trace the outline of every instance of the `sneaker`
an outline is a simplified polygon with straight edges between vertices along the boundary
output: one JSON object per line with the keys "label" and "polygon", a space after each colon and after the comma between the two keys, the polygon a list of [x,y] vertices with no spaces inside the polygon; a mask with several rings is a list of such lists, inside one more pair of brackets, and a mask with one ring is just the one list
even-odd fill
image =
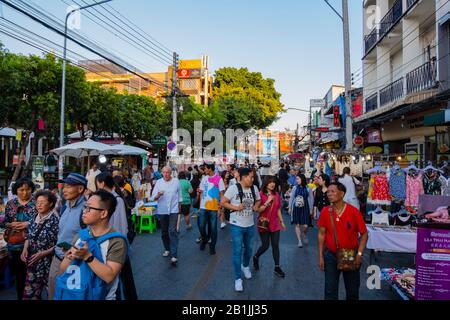
{"label": "sneaker", "polygon": [[208,244],[211,244],[211,239],[209,239]]}
{"label": "sneaker", "polygon": [[235,280],[235,291],[240,292],[244,291],[243,290],[243,284],[242,279],[239,279]]}
{"label": "sneaker", "polygon": [[168,257],[170,253],[169,251],[164,251],[163,256],[164,257]]}
{"label": "sneaker", "polygon": [[186,226],[186,230],[188,230],[192,229],[192,225],[190,224]]}
{"label": "sneaker", "polygon": [[202,240],[202,238],[200,237],[196,239],[196,243],[200,243]]}
{"label": "sneaker", "polygon": [[221,229],[224,229],[226,226],[227,225],[226,222],[222,222],[220,226]]}
{"label": "sneaker", "polygon": [[177,258],[172,257],[171,260],[171,265],[175,267],[177,266],[177,260],[178,262]]}
{"label": "sneaker", "polygon": [[309,242],[307,237],[308,236],[304,235],[304,240],[303,241],[305,245],[308,245]]}
{"label": "sneaker", "polygon": [[252,275],[249,267],[245,267],[242,265],[241,264],[241,269],[244,274],[245,278],[247,279],[251,279],[252,277]]}
{"label": "sneaker", "polygon": [[216,252],[215,248],[210,248],[210,255],[215,255],[216,253]]}
{"label": "sneaker", "polygon": [[280,267],[275,267],[274,272],[274,274],[280,277],[284,278],[285,276],[285,274]]}
{"label": "sneaker", "polygon": [[257,271],[259,270],[259,259],[255,256],[253,256],[253,262],[254,270]]}
{"label": "sneaker", "polygon": [[299,240],[298,245],[299,248],[303,248],[303,245],[301,240]]}

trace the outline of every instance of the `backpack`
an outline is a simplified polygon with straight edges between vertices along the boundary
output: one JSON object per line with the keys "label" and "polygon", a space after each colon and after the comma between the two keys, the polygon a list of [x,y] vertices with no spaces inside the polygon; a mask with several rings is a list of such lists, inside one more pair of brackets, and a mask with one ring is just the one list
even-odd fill
{"label": "backpack", "polygon": [[[237,183],[236,185],[238,189],[238,192],[241,203],[243,202],[243,198],[244,194],[242,186],[240,183]],[[250,189],[251,189],[251,191],[253,199],[253,204],[255,204],[256,200],[256,194],[254,189],[254,185],[252,185]]]}
{"label": "backpack", "polygon": [[[96,275],[84,260],[74,259],[63,274],[56,277],[55,300],[105,300],[108,293],[108,284]],[[128,242],[125,236],[117,232],[109,233],[102,236],[96,239],[90,235],[88,229],[82,229],[79,233],[81,241],[86,241],[93,256],[104,264],[100,244],[112,238],[121,238],[125,240],[128,247]]]}

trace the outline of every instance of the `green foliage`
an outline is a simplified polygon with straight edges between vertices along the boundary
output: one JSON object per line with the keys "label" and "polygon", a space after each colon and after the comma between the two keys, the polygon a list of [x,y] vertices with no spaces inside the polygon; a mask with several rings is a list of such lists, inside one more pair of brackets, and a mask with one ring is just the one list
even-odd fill
{"label": "green foliage", "polygon": [[224,112],[227,127],[254,128],[264,128],[269,126],[278,119],[278,114],[283,111],[283,105],[280,101],[281,94],[277,92],[274,85],[275,81],[269,78],[264,79],[261,73],[257,72],[251,72],[246,68],[235,68],[227,67],[216,70],[215,80],[213,86],[213,104],[218,108]]}

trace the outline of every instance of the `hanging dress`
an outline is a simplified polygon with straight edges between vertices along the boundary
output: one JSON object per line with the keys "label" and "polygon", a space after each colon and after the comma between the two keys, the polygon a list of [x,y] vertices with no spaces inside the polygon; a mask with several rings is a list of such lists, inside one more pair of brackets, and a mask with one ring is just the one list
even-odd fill
{"label": "hanging dress", "polygon": [[424,193],[428,195],[441,195],[441,185],[442,185],[436,172],[432,172],[431,174],[427,173],[426,172],[423,176],[423,181]]}
{"label": "hanging dress", "polygon": [[445,178],[442,174],[439,178],[439,180],[441,183],[441,195],[444,196],[450,196],[450,176],[449,178]]}
{"label": "hanging dress", "polygon": [[422,183],[423,178],[421,173],[420,173],[416,175],[412,175],[412,176],[408,174],[406,178],[406,195],[405,206],[419,207],[419,195],[424,194],[423,181]]}
{"label": "hanging dress", "polygon": [[375,175],[374,178],[373,189],[372,193],[371,204],[380,205],[389,205],[391,204],[391,200],[389,186],[387,178],[387,176],[383,174],[379,174],[381,175]]}
{"label": "hanging dress", "polygon": [[393,170],[391,173],[389,180],[389,187],[391,196],[396,200],[404,201],[406,198],[406,173],[402,170],[398,169],[400,170]]}

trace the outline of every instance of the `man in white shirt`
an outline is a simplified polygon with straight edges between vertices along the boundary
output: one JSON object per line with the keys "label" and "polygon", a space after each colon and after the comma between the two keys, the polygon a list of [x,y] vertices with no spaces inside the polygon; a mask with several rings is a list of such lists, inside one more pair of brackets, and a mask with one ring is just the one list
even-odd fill
{"label": "man in white shirt", "polygon": [[86,176],[87,182],[88,180],[87,189],[91,190],[90,191],[90,192],[94,192],[98,189],[96,189],[95,181],[95,177],[101,173],[102,172],[98,169],[97,164],[96,162],[93,162],[92,167],[88,172]]}
{"label": "man in white shirt", "polygon": [[355,207],[359,210],[360,208],[359,201],[356,194],[356,184],[360,185],[360,182],[352,176],[350,174],[350,168],[346,166],[343,170],[344,177],[338,179],[339,182],[343,184],[346,188],[346,192],[344,197],[344,201],[349,204],[353,205]]}
{"label": "man in white shirt", "polygon": [[[254,212],[260,210],[260,195],[257,187],[253,185],[254,176],[252,170],[245,168],[239,169],[240,183],[229,187],[224,196],[221,204],[225,208],[230,210],[230,220],[233,250],[233,263],[235,278],[235,290],[239,292],[243,290],[241,271],[247,280],[252,277],[249,266],[252,253],[254,230]],[[242,248],[244,244],[244,259],[242,263]]]}
{"label": "man in white shirt", "polygon": [[180,184],[178,178],[172,178],[172,170],[169,166],[162,168],[163,179],[158,179],[153,190],[151,200],[158,202],[157,214],[159,215],[160,219],[162,235],[162,239],[165,251],[162,255],[167,258],[170,254],[171,260],[171,264],[176,267],[177,263],[178,235],[179,230],[180,218],[179,214],[182,200],[182,194],[180,188]]}

